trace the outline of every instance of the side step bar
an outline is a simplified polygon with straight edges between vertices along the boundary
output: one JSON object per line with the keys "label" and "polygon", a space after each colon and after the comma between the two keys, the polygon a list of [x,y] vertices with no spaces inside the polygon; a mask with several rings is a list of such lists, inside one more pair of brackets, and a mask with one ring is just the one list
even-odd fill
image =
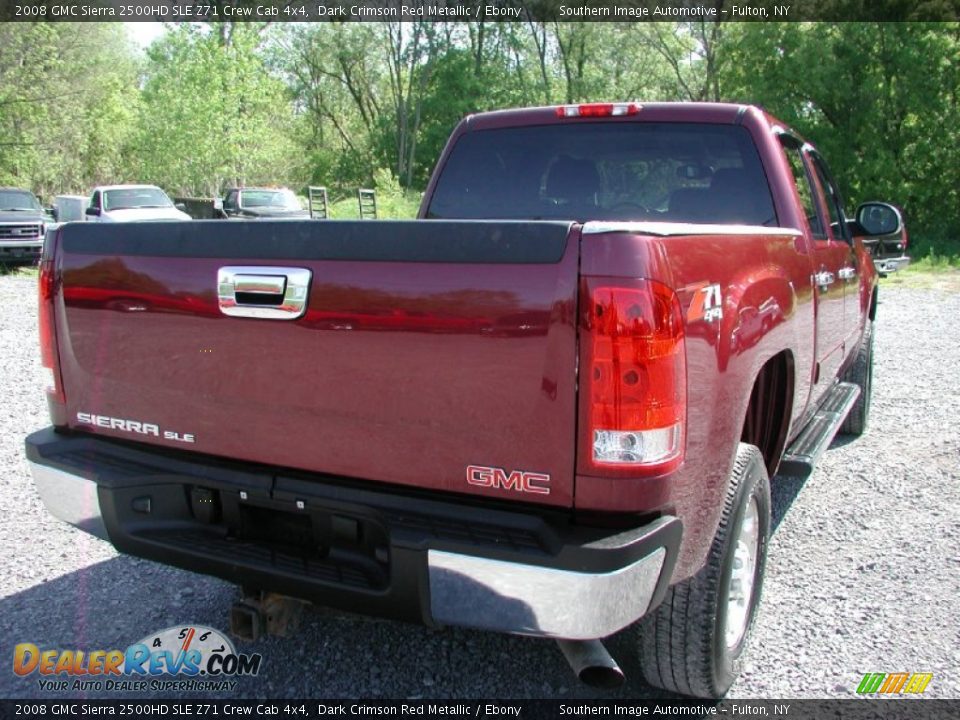
{"label": "side step bar", "polygon": [[835,435],[855,403],[860,393],[860,388],[852,383],[839,382],[831,388],[822,404],[803,430],[785,453],[780,465],[779,474],[802,477],[809,477],[817,461],[830,444]]}

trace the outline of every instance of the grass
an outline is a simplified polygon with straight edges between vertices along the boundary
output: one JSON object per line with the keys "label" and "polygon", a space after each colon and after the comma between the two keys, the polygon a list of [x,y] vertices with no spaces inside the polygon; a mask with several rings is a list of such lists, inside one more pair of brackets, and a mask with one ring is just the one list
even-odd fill
{"label": "grass", "polygon": [[947,292],[960,292],[960,256],[944,256],[931,253],[926,256],[914,259],[908,267],[890,275],[880,281],[884,286],[939,290]]}
{"label": "grass", "polygon": [[[396,194],[377,193],[377,219],[412,219],[416,217],[421,197],[420,193],[408,192],[404,191]],[[328,216],[332,219],[359,219],[359,207],[357,198],[355,196],[337,200],[331,199]]]}
{"label": "grass", "polygon": [[38,275],[38,267],[35,265],[11,265],[0,263],[0,276],[12,276],[35,277]]}
{"label": "grass", "polygon": [[948,272],[960,270],[960,255],[938,255],[932,252],[924,257],[912,260],[910,265],[907,270],[916,272],[931,273]]}

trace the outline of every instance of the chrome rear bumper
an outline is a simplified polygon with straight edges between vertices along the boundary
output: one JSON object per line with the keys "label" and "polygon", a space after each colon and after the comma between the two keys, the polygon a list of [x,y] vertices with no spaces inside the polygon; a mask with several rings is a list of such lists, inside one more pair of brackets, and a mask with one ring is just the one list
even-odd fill
{"label": "chrome rear bumper", "polygon": [[[407,496],[369,485],[353,490],[318,476],[314,482],[296,484],[296,506],[279,487],[283,479],[258,483],[240,463],[237,469],[208,465],[204,458],[176,459],[154,448],[139,449],[86,435],[60,435],[48,428],[26,438],[27,459],[40,497],[53,516],[112,543],[120,551],[260,589],[355,612],[437,625],[457,625],[516,634],[585,641],[610,636],[645,615],[666,593],[680,547],[682,528],[679,518],[667,516],[625,529],[582,526],[560,514],[538,515],[535,507],[480,507],[444,493],[433,499]],[[322,540],[292,547],[289,538],[277,545],[230,520],[237,517],[272,523],[282,534],[289,527],[326,528],[337,517],[341,528],[354,529],[353,539],[319,535]],[[216,514],[197,512],[188,499],[199,489],[220,508]]]}
{"label": "chrome rear bumper", "polygon": [[[660,547],[644,557],[616,570],[595,573],[537,566],[432,550],[428,551],[431,614],[437,622],[511,633],[576,640],[587,640],[606,637],[633,623],[647,612],[661,577],[667,549]],[[666,523],[673,519],[663,518],[656,523]]]}
{"label": "chrome rear bumper", "polygon": [[97,485],[92,480],[32,461],[28,461],[37,491],[47,510],[55,517],[102,539],[108,539],[100,508]]}
{"label": "chrome rear bumper", "polygon": [[874,264],[877,272],[885,274],[896,272],[908,266],[912,259],[906,256],[901,257],[882,259],[874,259]]}

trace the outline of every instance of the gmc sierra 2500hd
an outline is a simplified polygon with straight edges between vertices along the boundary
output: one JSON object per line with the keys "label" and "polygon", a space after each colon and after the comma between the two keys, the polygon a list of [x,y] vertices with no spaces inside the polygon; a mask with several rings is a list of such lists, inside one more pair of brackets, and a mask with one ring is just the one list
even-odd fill
{"label": "gmc sierra 2500hd", "polygon": [[417,221],[194,223],[105,226],[71,223],[51,235],[40,266],[40,334],[52,427],[27,437],[26,450],[39,493],[52,514],[112,542],[120,551],[235,581],[250,601],[234,611],[235,628],[244,626],[243,611],[280,596],[436,626],[456,625],[555,638],[583,679],[603,683],[622,677],[599,640],[641,621],[633,639],[647,680],[659,687],[699,696],[723,695],[737,674],[759,599],[770,525],[769,479],[779,467],[807,471],[838,429],[862,433],[869,411],[876,274],[870,256],[851,234],[836,185],[817,150],[760,109],[739,104],[581,104],[468,116],[456,128],[432,176]]}

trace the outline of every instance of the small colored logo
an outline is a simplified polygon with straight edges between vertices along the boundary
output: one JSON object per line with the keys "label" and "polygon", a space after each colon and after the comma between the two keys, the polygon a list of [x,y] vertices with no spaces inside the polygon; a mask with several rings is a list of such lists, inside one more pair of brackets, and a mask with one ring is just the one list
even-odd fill
{"label": "small colored logo", "polygon": [[924,692],[932,679],[933,673],[866,673],[860,683],[856,691],[859,694],[920,694]]}
{"label": "small colored logo", "polygon": [[231,640],[214,628],[193,625],[172,627],[146,637],[122,650],[41,649],[33,643],[21,643],[14,647],[13,672],[22,678],[37,674],[40,689],[50,691],[85,690],[130,691],[159,690],[234,690],[237,685],[237,677],[258,675],[262,662],[262,655],[238,653]]}
{"label": "small colored logo", "polygon": [[723,302],[720,284],[710,284],[706,282],[701,282],[684,288],[694,293],[687,312],[687,322],[690,323],[702,320],[706,322],[711,322],[715,320],[721,320],[723,316]]}

